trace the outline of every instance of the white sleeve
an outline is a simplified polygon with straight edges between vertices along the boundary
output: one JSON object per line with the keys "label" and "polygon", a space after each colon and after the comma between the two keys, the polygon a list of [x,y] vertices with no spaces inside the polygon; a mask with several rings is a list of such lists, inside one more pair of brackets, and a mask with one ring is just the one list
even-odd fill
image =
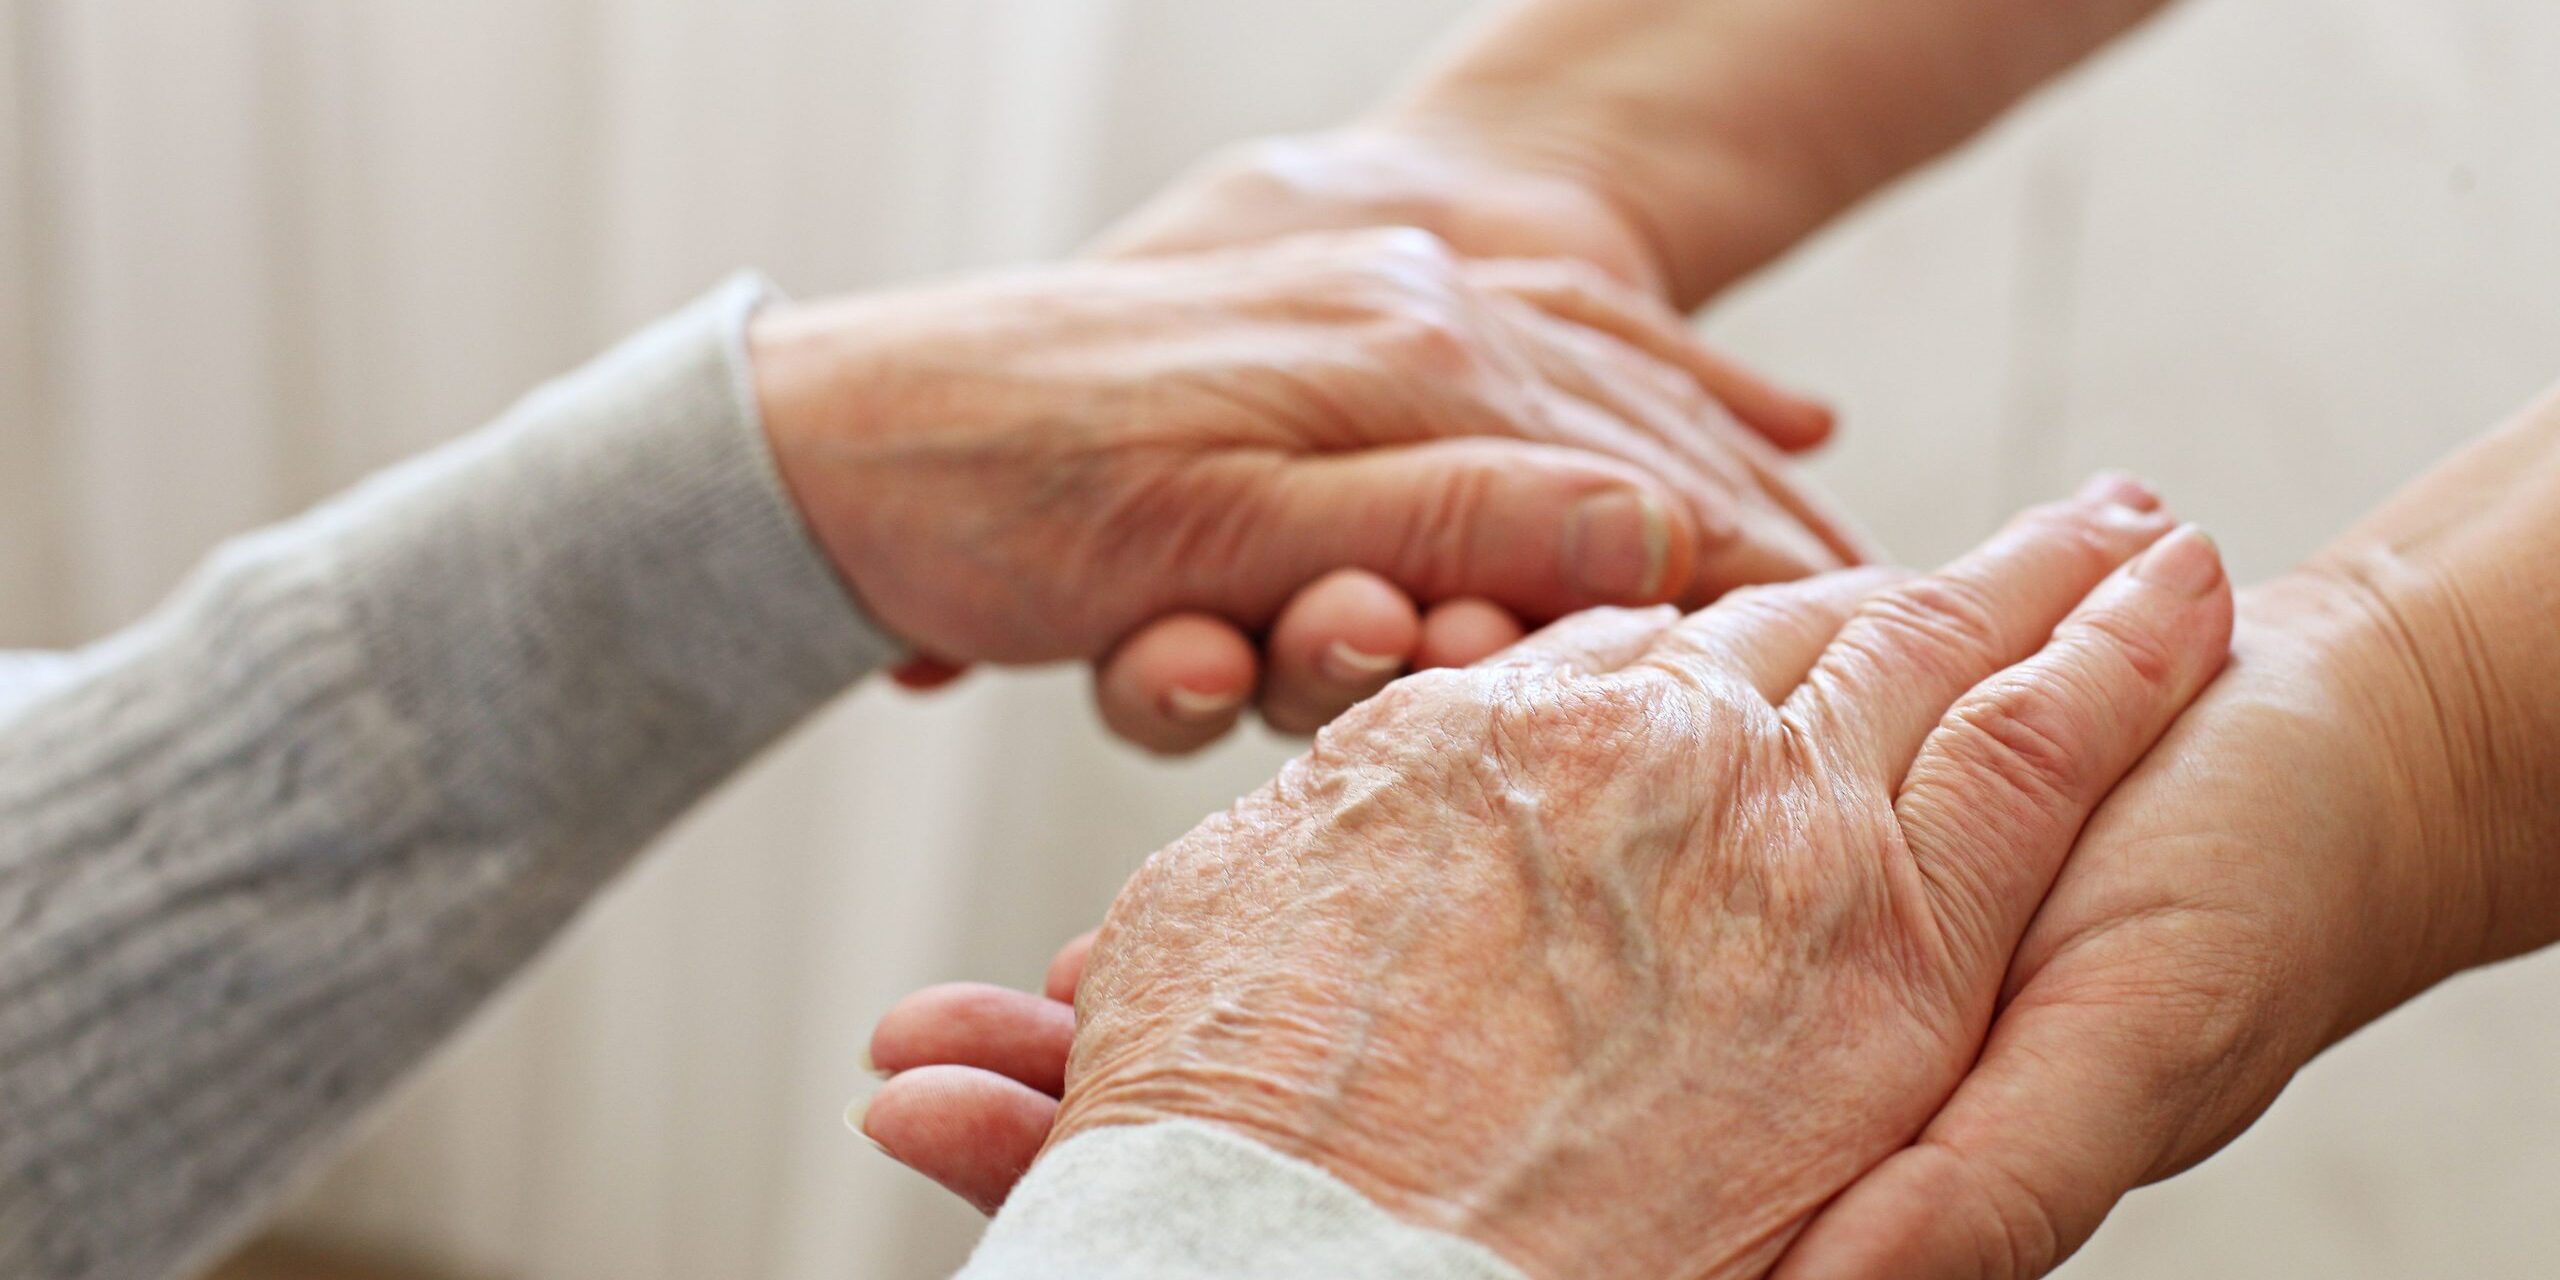
{"label": "white sleeve", "polygon": [[1520,1272],[1490,1250],[1469,1241],[1404,1223],[1331,1174],[1223,1129],[1188,1121],[1092,1130],[1042,1157],[1016,1188],[957,1280],[1527,1280]]}

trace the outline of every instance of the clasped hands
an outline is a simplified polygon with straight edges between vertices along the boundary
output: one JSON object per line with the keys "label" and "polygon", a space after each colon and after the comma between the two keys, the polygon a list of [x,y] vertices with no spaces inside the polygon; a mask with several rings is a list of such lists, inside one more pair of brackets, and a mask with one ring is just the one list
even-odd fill
{"label": "clasped hands", "polygon": [[[2392,608],[2343,560],[2305,569],[2232,601],[2210,547],[2132,482],[2107,478],[1925,579],[1852,569],[1864,546],[1789,476],[1776,450],[1818,441],[1824,416],[1695,347],[1672,315],[1616,274],[1533,259],[1464,259],[1427,234],[1327,234],[773,315],[755,334],[759,391],[786,480],[852,588],[882,623],[945,663],[1094,658],[1106,719],[1135,741],[1177,750],[1218,735],[1254,687],[1275,724],[1305,729],[1354,708],[1275,784],[1156,856],[1122,896],[1102,933],[1063,952],[1044,997],[965,985],[920,993],[882,1019],[871,1054],[888,1073],[865,1127],[893,1153],[991,1209],[1046,1142],[1157,1116],[1213,1119],[1323,1165],[1407,1217],[1485,1240],[1536,1275],[1591,1275],[1595,1256],[1628,1259],[1627,1275],[1959,1276],[2040,1274],[2081,1242],[2123,1192],[2201,1159],[2247,1125],[2312,1054],[2477,953],[2460,925],[2379,918],[2377,884],[2428,904],[2406,863],[2432,757],[2389,749],[2430,737],[2428,681],[2374,617]],[[1384,685],[1399,669],[1472,663],[1549,617],[1567,619],[1486,665]],[[1702,603],[1755,583],[1700,612],[1573,613],[1594,604]],[[2428,942],[2399,950],[2358,945],[2381,928]]]}

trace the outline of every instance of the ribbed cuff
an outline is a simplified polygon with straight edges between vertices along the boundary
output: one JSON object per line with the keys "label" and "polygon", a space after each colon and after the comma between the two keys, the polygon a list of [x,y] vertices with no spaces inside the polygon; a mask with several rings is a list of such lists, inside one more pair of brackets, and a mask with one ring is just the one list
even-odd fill
{"label": "ribbed cuff", "polygon": [[1041,1159],[1015,1189],[958,1280],[1394,1280],[1525,1280],[1524,1275],[1482,1245],[1401,1222],[1328,1172],[1212,1125],[1178,1121],[1095,1130],[1078,1136]]}
{"label": "ribbed cuff", "polygon": [[[376,677],[429,738],[429,753],[449,771],[440,781],[501,806],[530,805],[662,822],[670,815],[650,800],[680,805],[865,673],[899,656],[899,646],[864,618],[824,559],[785,492],[759,421],[743,336],[748,319],[773,293],[761,279],[744,274],[573,373],[532,393],[489,428],[381,475],[315,515],[340,567]],[[543,819],[520,810],[488,816],[508,825]]]}

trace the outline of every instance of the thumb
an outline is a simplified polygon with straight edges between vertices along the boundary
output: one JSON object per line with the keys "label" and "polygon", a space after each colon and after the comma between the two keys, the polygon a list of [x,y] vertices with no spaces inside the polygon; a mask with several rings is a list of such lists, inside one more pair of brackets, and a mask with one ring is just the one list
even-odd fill
{"label": "thumb", "polygon": [[1424,603],[1478,596],[1536,618],[1554,617],[1596,605],[1655,603],[1683,592],[1697,558],[1695,523],[1666,487],[1641,470],[1613,458],[1568,447],[1494,438],[1471,437],[1289,460],[1266,473],[1241,564],[1218,566],[1236,586],[1276,599],[1326,572],[1350,566],[1372,570]]}
{"label": "thumb", "polygon": [[2028,1280],[2050,1272],[2088,1240],[2120,1198],[2137,1188],[2180,1171],[2219,1149],[2264,1111],[2290,1074],[2235,1027],[2204,1028],[2156,997],[2157,982],[2129,984],[2125,1001],[2056,1001],[2044,991],[2097,988],[2095,972],[2074,975],[2061,961],[2029,985],[1998,1022],[1981,1060],[1916,1143],[1874,1167],[1816,1216],[1773,1273],[1776,1280]]}

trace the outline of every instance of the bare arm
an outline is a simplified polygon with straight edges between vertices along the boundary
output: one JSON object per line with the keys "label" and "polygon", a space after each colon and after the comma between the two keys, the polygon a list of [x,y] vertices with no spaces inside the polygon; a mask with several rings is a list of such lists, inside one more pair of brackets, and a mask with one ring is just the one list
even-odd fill
{"label": "bare arm", "polygon": [[1401,129],[1490,136],[1539,165],[1562,168],[1603,192],[1653,248],[1678,300],[1691,305],[1777,254],[1876,189],[1965,140],[2029,92],[2165,5],[2166,0],[1517,0],[1462,37],[1385,110],[1385,121]]}
{"label": "bare arm", "polygon": [[[2321,554],[2308,568],[2363,599],[2372,629],[2404,660],[2409,705],[2429,710],[2422,742],[2396,744],[2402,760],[2426,759],[2435,774],[2411,854],[2437,908],[2440,930],[2454,947],[2420,982],[2560,941],[2560,742],[2560,670],[2550,659],[2551,618],[2560,607],[2560,392],[2554,392],[2401,491]],[[2396,1002],[2410,991],[2380,993]]]}

